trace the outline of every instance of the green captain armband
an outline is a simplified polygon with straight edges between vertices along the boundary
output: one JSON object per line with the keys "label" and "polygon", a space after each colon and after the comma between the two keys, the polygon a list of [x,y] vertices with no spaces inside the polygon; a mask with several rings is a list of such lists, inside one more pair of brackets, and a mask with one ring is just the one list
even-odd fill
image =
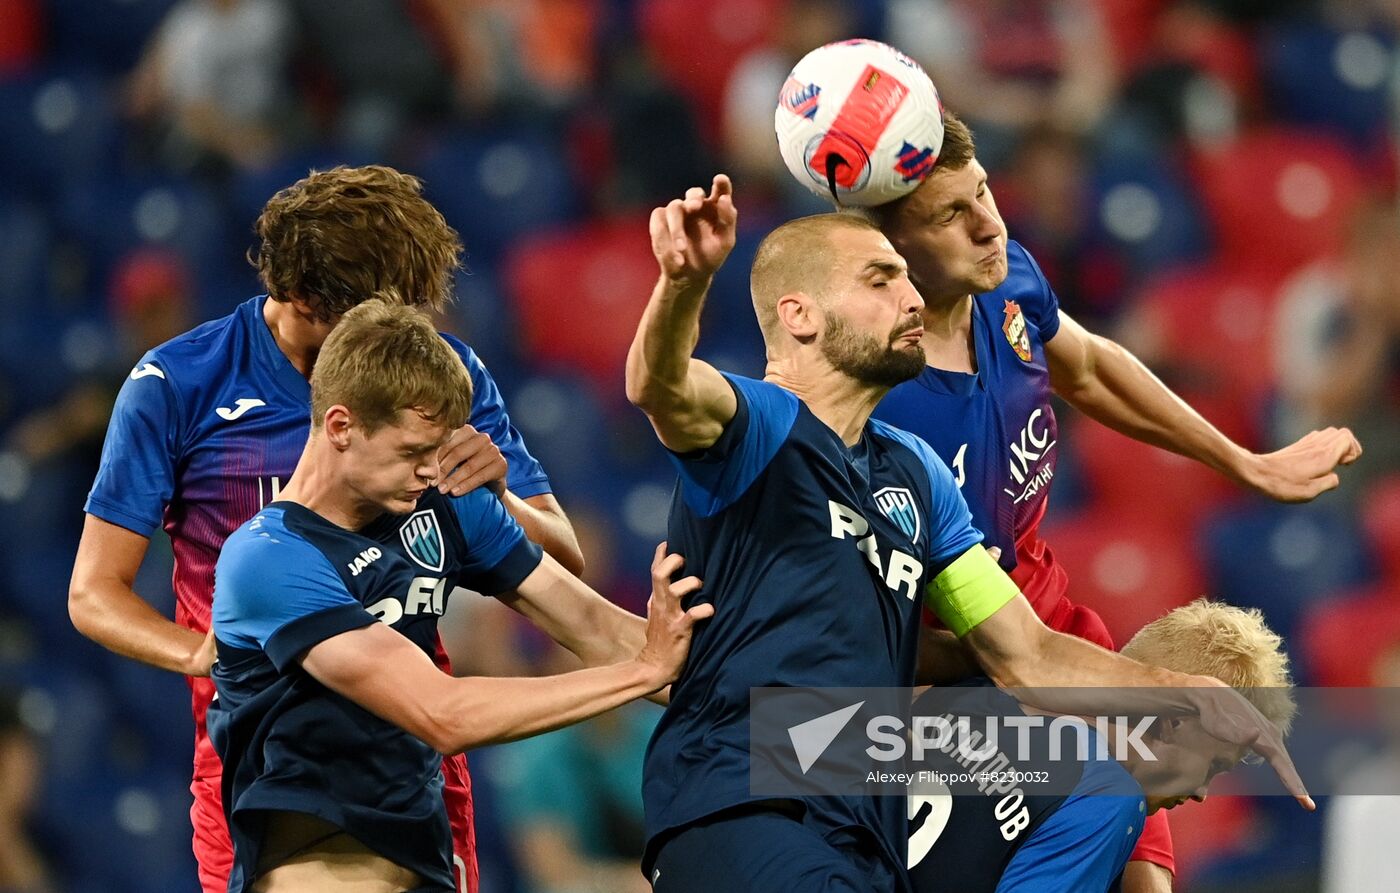
{"label": "green captain armband", "polygon": [[960,639],[1018,595],[1019,589],[982,546],[978,545],[959,556],[930,583],[926,591],[926,601],[942,622]]}

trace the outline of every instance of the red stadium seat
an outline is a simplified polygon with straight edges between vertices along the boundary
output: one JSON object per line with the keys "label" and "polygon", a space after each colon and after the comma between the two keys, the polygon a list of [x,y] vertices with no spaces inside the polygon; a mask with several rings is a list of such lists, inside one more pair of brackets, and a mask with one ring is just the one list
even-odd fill
{"label": "red stadium seat", "polygon": [[1069,575],[1068,597],[1074,602],[1091,608],[1100,614],[1116,643],[1123,644],[1144,624],[1205,593],[1202,572],[1195,558],[1192,533],[1157,516],[1154,507],[1141,502],[1137,511],[1088,509],[1073,517],[1049,523],[1043,535]]}
{"label": "red stadium seat", "polygon": [[1390,582],[1366,587],[1316,605],[1303,620],[1294,647],[1299,647],[1315,684],[1327,687],[1368,687],[1376,684],[1374,677],[1375,662],[1385,650],[1400,644],[1400,583]]}
{"label": "red stadium seat", "polygon": [[1280,275],[1273,270],[1237,265],[1206,265],[1172,273],[1153,281],[1138,298],[1140,319],[1159,343],[1156,355],[1166,367],[1161,369],[1186,391],[1214,393],[1227,398],[1237,417],[1221,416],[1210,419],[1218,425],[1235,425],[1234,433],[1249,435],[1252,417],[1275,384],[1274,316]]}
{"label": "red stadium seat", "polygon": [[1322,136],[1272,128],[1246,135],[1223,147],[1203,149],[1196,155],[1194,169],[1207,210],[1217,232],[1222,256],[1233,263],[1249,261],[1284,274],[1306,262],[1337,252],[1352,212],[1364,190],[1363,176],[1355,159],[1341,143]]}
{"label": "red stadium seat", "polygon": [[1371,487],[1362,506],[1362,523],[1367,536],[1379,562],[1384,576],[1394,587],[1400,587],[1400,475],[1395,475],[1384,479]]}
{"label": "red stadium seat", "polygon": [[701,114],[702,133],[717,139],[724,94],[730,74],[739,60],[748,52],[768,42],[782,14],[783,0],[713,0],[704,4],[689,0],[650,0],[639,5],[640,29],[654,63],[668,81],[690,99]]}
{"label": "red stadium seat", "polygon": [[533,237],[516,245],[506,256],[503,277],[521,323],[523,350],[547,366],[580,372],[590,378],[604,399],[622,399],[626,354],[658,273],[650,248],[645,217],[601,222]]}
{"label": "red stadium seat", "polygon": [[1093,494],[1096,505],[1110,510],[1140,508],[1150,509],[1153,515],[1164,522],[1190,529],[1209,512],[1239,493],[1227,479],[1200,463],[1127,437],[1088,419],[1075,419],[1071,436],[1084,478]]}

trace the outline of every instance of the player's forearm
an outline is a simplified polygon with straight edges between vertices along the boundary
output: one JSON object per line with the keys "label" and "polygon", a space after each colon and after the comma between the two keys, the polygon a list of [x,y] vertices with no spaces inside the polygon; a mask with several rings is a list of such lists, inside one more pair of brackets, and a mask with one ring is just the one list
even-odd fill
{"label": "player's forearm", "polygon": [[488,745],[509,742],[574,724],[660,690],[667,682],[655,668],[635,659],[624,663],[586,669],[550,677],[526,678],[474,677],[454,680],[453,692],[435,711],[436,740],[424,739],[442,753],[454,753]]}
{"label": "player's forearm", "polygon": [[585,566],[585,561],[572,526],[553,496],[546,494],[524,500],[507,490],[501,495],[501,500],[506,509],[521,526],[528,538],[539,545],[568,571],[575,576],[581,575]]}
{"label": "player's forearm", "polygon": [[85,636],[117,654],[163,669],[189,675],[195,672],[195,661],[204,643],[204,635],[178,625],[163,616],[129,587],[115,580],[82,580],[75,575],[69,594],[69,613],[75,628]]}
{"label": "player's forearm", "polygon": [[1122,346],[1100,336],[1088,335],[1090,360],[1074,375],[1060,374],[1052,367],[1052,384],[1056,393],[1077,409],[1099,422],[1125,435],[1198,461],[1238,481],[1244,480],[1246,466],[1251,454],[1233,442],[1172,391],[1140,361]]}
{"label": "player's forearm", "polygon": [[645,410],[660,410],[684,406],[691,395],[689,379],[692,357],[699,338],[699,321],[709,284],[709,279],[696,283],[679,284],[663,275],[658,280],[629,350],[626,371],[626,393],[631,403]]}

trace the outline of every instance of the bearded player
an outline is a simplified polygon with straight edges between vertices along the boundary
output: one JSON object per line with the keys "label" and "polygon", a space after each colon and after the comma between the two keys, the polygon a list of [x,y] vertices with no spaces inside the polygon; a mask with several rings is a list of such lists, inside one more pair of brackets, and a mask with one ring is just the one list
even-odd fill
{"label": "bearded player", "polygon": [[[966,125],[946,111],[944,146],[930,175],[908,196],[871,210],[878,225],[909,265],[909,276],[924,299],[922,344],[928,364],[917,378],[893,388],[874,416],[923,437],[950,468],[987,543],[1000,549],[1000,562],[1049,627],[1113,648],[1112,638],[1096,613],[1069,600],[1067,575],[1039,534],[1055,470],[1056,421],[1050,399],[1052,392],[1096,420],[1131,437],[1192,458],[1275,500],[1304,502],[1338,485],[1337,466],[1355,462],[1362,450],[1350,430],[1334,428],[1312,433],[1281,451],[1260,455],[1241,448],[1202,418],[1120,345],[1089,332],[1060,310],[1053,291],[1027,250],[1009,239]],[[1174,864],[1165,812],[1150,819],[1125,874],[1124,890],[1135,893],[1170,890]],[[974,672],[950,634],[926,634],[920,666],[927,681],[950,681]]]}
{"label": "bearded player", "polygon": [[[87,515],[70,585],[69,610],[78,630],[116,653],[189,676],[196,733],[191,815],[201,884],[206,893],[226,890],[233,855],[220,796],[221,765],[208,737],[204,716],[215,690],[208,677],[215,650],[209,631],[215,561],[227,536],[277,496],[290,477],[309,432],[309,377],[322,345],[342,314],[374,295],[403,295],[406,302],[440,311],[448,300],[463,246],[439,212],[422,197],[420,181],[385,166],[317,171],[272,197],[256,223],[260,244],[255,262],[268,293],[147,353],[131,372],[116,401],[97,476],[85,508]],[[583,566],[572,529],[550,490],[549,481],[512,426],[494,381],[470,347],[444,335],[470,372],[474,392],[470,420],[440,453],[439,491],[456,496],[486,485],[527,533],[573,573]],[[471,789],[464,756],[444,760],[445,796],[452,826],[459,890],[477,889]],[[169,533],[175,555],[176,620],[170,622],[133,590],[133,581],[157,525]],[[451,666],[439,643],[435,662],[447,673]]]}

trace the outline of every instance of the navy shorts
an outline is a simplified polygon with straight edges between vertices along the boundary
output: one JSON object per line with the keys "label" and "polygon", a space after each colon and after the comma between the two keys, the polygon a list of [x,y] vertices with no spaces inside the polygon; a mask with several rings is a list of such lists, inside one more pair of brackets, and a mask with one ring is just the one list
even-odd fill
{"label": "navy shorts", "polygon": [[651,879],[654,893],[774,893],[895,893],[903,888],[885,861],[876,854],[874,846],[862,846],[855,840],[829,840],[799,817],[783,810],[756,806],[723,812],[687,826],[669,836],[656,852]]}

